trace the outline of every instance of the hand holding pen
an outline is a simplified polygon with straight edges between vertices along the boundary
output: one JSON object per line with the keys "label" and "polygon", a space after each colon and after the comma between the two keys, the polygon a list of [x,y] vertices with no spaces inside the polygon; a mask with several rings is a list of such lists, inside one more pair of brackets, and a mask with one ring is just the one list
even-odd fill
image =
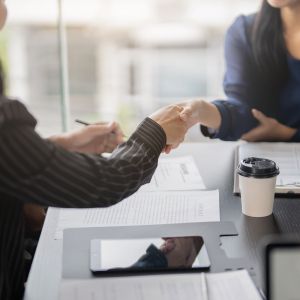
{"label": "hand holding pen", "polygon": [[96,154],[101,154],[105,152],[112,152],[118,145],[124,141],[124,135],[118,123],[114,122],[102,122],[93,124],[89,124],[85,122],[77,120],[78,123],[87,125],[83,127],[74,131],[54,136],[49,139],[53,142],[70,151],[85,153]]}
{"label": "hand holding pen", "polygon": [[[124,142],[124,134],[121,129],[118,123],[114,122],[100,122],[91,124],[80,120],[75,120],[75,122],[86,126],[74,132],[73,131],[73,135],[79,134],[80,138],[76,139],[80,145],[80,152],[91,153],[95,153],[112,152],[120,143]],[[77,143],[76,147],[77,149],[79,145]]]}

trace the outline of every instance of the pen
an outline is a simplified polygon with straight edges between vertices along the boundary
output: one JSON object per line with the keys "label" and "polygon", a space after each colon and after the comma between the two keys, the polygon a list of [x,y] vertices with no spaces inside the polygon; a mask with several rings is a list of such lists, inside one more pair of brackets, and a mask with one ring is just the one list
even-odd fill
{"label": "pen", "polygon": [[202,272],[201,275],[201,283],[203,300],[208,300],[208,290],[206,276],[204,272]]}
{"label": "pen", "polygon": [[91,124],[78,119],[76,119],[75,122],[80,124],[87,125],[85,126],[91,125]]}
{"label": "pen", "polygon": [[[75,122],[86,126],[92,125],[93,124],[77,119],[76,118]],[[116,132],[112,131],[111,134],[116,134]],[[100,122],[100,124],[107,124],[104,122]],[[126,137],[124,134],[123,137]]]}
{"label": "pen", "polygon": [[[77,119],[76,118],[75,122],[81,124],[85,125],[86,126],[92,125],[93,124]],[[115,135],[117,133],[113,131],[110,133]],[[102,124],[107,124],[104,122],[99,122],[100,124],[104,123]]]}

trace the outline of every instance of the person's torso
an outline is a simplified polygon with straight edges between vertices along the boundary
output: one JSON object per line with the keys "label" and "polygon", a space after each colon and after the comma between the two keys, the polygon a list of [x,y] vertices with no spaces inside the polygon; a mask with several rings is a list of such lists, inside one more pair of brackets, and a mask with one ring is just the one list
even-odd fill
{"label": "person's torso", "polygon": [[249,65],[251,66],[249,70],[247,70],[251,75],[251,79],[253,87],[252,91],[250,91],[252,100],[251,107],[256,108],[264,112],[267,116],[275,118],[280,122],[285,125],[296,128],[300,128],[300,60],[293,58],[287,53],[288,69],[288,79],[279,90],[265,82],[260,78],[259,71],[255,62],[252,46],[251,35],[257,14],[253,14],[244,17],[244,27],[245,39],[247,42],[247,46],[249,51],[250,59]]}
{"label": "person's torso", "polygon": [[4,200],[0,195],[0,300],[17,300],[22,298],[24,287],[24,225],[22,209],[22,205],[16,201],[12,200]]}
{"label": "person's torso", "polygon": [[289,56],[288,58],[289,78],[286,84],[284,85],[278,98],[278,117],[280,122],[291,127],[300,128],[300,60],[298,60]]}

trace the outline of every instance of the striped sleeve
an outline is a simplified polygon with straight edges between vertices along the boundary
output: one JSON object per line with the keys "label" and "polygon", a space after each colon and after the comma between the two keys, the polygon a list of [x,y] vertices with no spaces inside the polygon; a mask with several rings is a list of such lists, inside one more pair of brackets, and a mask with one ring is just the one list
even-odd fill
{"label": "striped sleeve", "polygon": [[24,202],[31,202],[45,206],[70,207],[105,207],[115,204],[135,192],[143,184],[150,181],[157,165],[158,158],[166,142],[166,137],[162,128],[152,120],[147,118],[143,121],[127,142],[119,146],[112,154],[110,158],[104,158],[99,155],[88,155],[66,151],[60,147],[40,137],[34,129],[36,123],[34,119],[20,102],[6,101],[0,105],[0,194],[2,199],[14,199]]}

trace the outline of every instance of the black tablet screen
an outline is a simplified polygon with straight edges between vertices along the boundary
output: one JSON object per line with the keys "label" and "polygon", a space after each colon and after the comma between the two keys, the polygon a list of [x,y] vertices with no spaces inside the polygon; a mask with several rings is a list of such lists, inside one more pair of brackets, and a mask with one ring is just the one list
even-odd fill
{"label": "black tablet screen", "polygon": [[196,236],[191,237],[175,237],[132,239],[99,239],[91,240],[91,252],[90,267],[93,272],[97,273],[118,272],[147,272],[167,270],[173,271],[180,270],[189,270],[206,269],[210,267],[210,263],[207,251],[204,243],[202,237]]}

